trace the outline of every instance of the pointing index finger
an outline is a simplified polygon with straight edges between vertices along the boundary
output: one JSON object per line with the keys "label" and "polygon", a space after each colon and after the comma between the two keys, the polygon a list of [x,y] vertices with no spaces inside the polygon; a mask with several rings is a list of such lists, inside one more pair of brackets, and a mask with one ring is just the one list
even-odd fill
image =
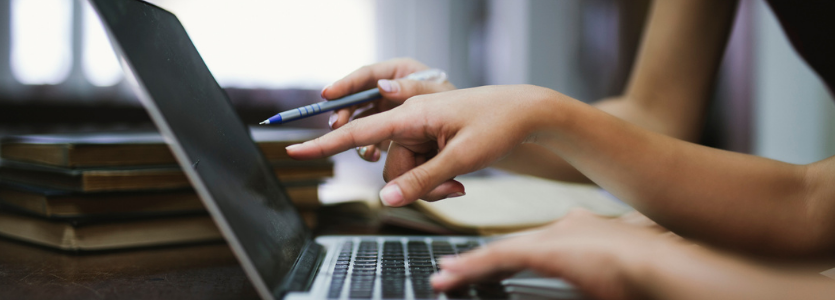
{"label": "pointing index finger", "polygon": [[308,141],[301,144],[290,145],[286,149],[289,156],[295,159],[306,160],[327,157],[356,147],[370,145],[379,143],[392,137],[396,124],[390,116],[392,112],[386,112],[353,121],[338,129],[313,140]]}

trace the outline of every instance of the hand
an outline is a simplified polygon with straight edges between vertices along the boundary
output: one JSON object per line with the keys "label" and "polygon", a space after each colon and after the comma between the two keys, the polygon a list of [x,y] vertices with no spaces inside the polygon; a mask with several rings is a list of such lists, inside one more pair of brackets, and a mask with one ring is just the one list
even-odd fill
{"label": "hand", "polygon": [[[383,98],[372,102],[370,107],[359,112],[356,118],[361,118],[373,114],[386,111],[399,105],[412,96],[452,90],[456,87],[446,80],[440,82],[408,80],[404,79],[392,80],[390,79],[402,78],[410,74],[428,69],[426,65],[409,58],[399,58],[363,67],[324,88],[321,94],[322,98],[330,100],[341,98],[350,94],[378,87]],[[329,119],[329,128],[337,129],[347,123],[358,109],[367,107],[368,103],[336,110]],[[359,148],[358,152],[363,159],[373,162],[379,160],[381,153],[382,145],[388,145],[387,141]]]}
{"label": "hand", "polygon": [[317,139],[287,148],[288,154],[295,159],[311,159],[329,156],[354,147],[378,143],[389,139],[393,141],[386,164],[385,179],[390,182],[381,190],[381,198],[386,205],[401,206],[422,198],[430,201],[465,194],[464,187],[452,178],[458,175],[475,171],[488,166],[511,151],[514,147],[528,140],[542,120],[556,118],[549,107],[559,103],[560,99],[567,98],[552,90],[528,85],[490,86],[417,96],[413,97],[397,108],[353,121]]}
{"label": "hand", "polygon": [[677,239],[667,238],[659,229],[629,224],[619,219],[609,219],[597,216],[585,210],[578,209],[571,212],[560,220],[538,232],[494,242],[484,247],[457,257],[448,257],[441,260],[441,271],[430,279],[435,289],[448,290],[466,283],[473,283],[504,274],[511,274],[527,269],[549,277],[559,277],[569,282],[594,299],[643,299],[647,292],[635,284],[634,275],[640,270],[643,263],[651,260],[660,250],[686,246]]}

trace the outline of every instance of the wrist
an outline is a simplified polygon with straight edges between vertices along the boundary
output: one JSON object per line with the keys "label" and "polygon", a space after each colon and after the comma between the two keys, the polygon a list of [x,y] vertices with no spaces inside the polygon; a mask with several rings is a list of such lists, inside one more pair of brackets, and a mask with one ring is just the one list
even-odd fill
{"label": "wrist", "polygon": [[655,289],[670,275],[666,272],[671,268],[682,268],[684,263],[689,261],[682,257],[682,252],[687,250],[677,243],[671,243],[668,241],[653,241],[649,247],[643,248],[646,251],[625,251],[621,252],[621,265],[627,288],[629,293],[639,299],[656,299],[659,294],[664,294]]}
{"label": "wrist", "polygon": [[572,111],[576,109],[576,105],[572,105],[577,101],[565,95],[553,90],[541,87],[533,86],[536,90],[531,93],[534,104],[529,118],[527,118],[529,130],[525,142],[545,146],[554,142],[553,140],[559,137],[561,132],[565,129],[570,122]]}

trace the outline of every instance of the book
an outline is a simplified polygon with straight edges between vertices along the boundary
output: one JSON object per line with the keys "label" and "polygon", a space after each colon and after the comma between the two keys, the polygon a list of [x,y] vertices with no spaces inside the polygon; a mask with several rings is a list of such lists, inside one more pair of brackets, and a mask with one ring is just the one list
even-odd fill
{"label": "book", "polygon": [[[138,191],[143,190],[164,190],[188,188],[192,185],[178,166],[131,166],[76,168],[66,168],[6,160],[0,160],[0,181],[8,182],[46,188],[82,192]],[[333,162],[325,159],[310,161],[285,161],[272,163],[276,176],[286,185],[295,185],[313,182],[317,183],[328,177],[333,177]]]}
{"label": "book", "polygon": [[[433,202],[419,200],[413,204],[414,209],[423,213],[432,220],[453,231],[464,234],[490,235],[511,233],[541,226],[556,221],[573,208],[584,208],[602,216],[618,216],[633,209],[619,201],[595,185],[560,182],[529,176],[514,175],[482,178],[456,178],[466,187],[467,195]],[[387,212],[384,218],[404,220],[390,220],[386,223],[408,226],[412,223],[417,224],[414,229],[427,230],[433,223],[413,217],[402,219],[403,212],[395,213]]]}
{"label": "book", "polygon": [[[131,218],[153,217],[202,213],[207,212],[197,194],[191,189],[160,192],[121,192],[99,193],[80,193],[9,184],[0,184],[0,204],[20,212],[51,219],[59,219],[77,222],[84,222],[88,220],[120,219]],[[294,205],[300,210],[314,210],[321,206],[318,196],[318,184],[310,185],[288,186],[286,190]]]}
{"label": "book", "polygon": [[132,221],[91,224],[83,226],[74,226],[66,222],[58,222],[0,211],[0,235],[12,238],[63,250],[102,250],[203,242],[219,241],[223,239],[211,218],[207,215],[138,220]]}
{"label": "book", "polygon": [[[94,251],[181,244],[220,241],[224,240],[212,219],[207,215],[172,217],[134,220],[118,222],[90,223],[80,226],[74,226],[70,223],[61,221],[52,221],[40,218],[11,213],[0,210],[0,235],[10,238],[67,251]],[[317,216],[315,212],[306,211],[300,213],[308,226],[315,226]]]}
{"label": "book", "polygon": [[[177,163],[161,135],[155,132],[106,132],[98,133],[33,134],[4,137],[0,143],[0,158],[61,167],[137,166],[142,165],[173,165]],[[289,160],[285,150],[286,146],[315,138],[327,132],[319,129],[277,128],[252,127],[250,131],[253,139],[258,145],[268,161]]]}

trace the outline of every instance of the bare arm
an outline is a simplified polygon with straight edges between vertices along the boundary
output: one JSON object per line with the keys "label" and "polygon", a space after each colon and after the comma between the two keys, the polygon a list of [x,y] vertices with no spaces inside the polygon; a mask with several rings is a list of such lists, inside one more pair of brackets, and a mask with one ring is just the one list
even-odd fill
{"label": "bare arm", "polygon": [[551,111],[539,113],[561,114],[562,118],[552,118],[533,139],[540,145],[561,156],[593,181],[628,203],[662,226],[682,235],[724,246],[769,254],[790,255],[826,254],[835,249],[835,178],[835,157],[808,165],[795,165],[755,156],[714,149],[686,142],[646,130],[576,101],[557,101]]}
{"label": "bare arm", "polygon": [[463,194],[464,188],[450,178],[489,166],[521,144],[533,143],[558,155],[600,186],[630,204],[660,225],[683,236],[745,251],[794,256],[831,253],[835,248],[835,167],[835,157],[810,165],[794,165],[760,157],[705,147],[649,131],[552,90],[533,86],[492,86],[416,96],[395,109],[354,121],[320,138],[288,149],[288,154],[297,159],[319,158],[361,145],[371,144],[390,139],[398,146],[387,157],[384,178],[389,182],[381,191],[381,199],[390,206],[402,206],[418,199],[439,200],[444,194],[428,195],[431,190],[445,187]]}
{"label": "bare arm", "polygon": [[724,300],[741,299],[830,299],[835,296],[835,281],[822,275],[792,270],[783,270],[768,268],[704,248],[691,247],[687,249],[679,249],[675,251],[660,251],[632,270],[632,278],[654,299],[679,299],[683,300],[710,299]]}
{"label": "bare arm", "polygon": [[[646,129],[688,141],[694,141],[699,138],[712,85],[719,66],[733,21],[736,1],[667,0],[653,2],[641,47],[627,87],[623,95],[598,102],[593,106]],[[509,155],[492,166],[511,171],[564,181],[589,182],[587,178],[558,156],[536,145],[526,144],[518,147]]]}

